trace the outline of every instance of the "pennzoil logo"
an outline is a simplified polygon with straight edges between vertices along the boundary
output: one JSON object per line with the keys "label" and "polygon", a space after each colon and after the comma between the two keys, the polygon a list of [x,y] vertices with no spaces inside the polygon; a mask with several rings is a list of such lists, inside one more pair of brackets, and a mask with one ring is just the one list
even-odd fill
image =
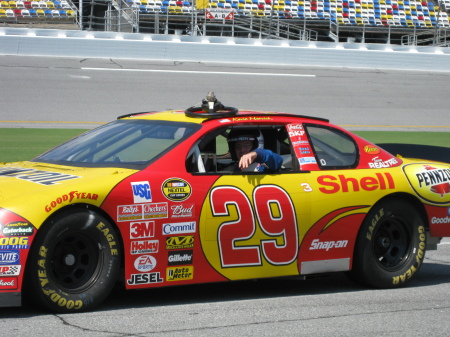
{"label": "pennzoil logo", "polygon": [[416,174],[417,180],[419,184],[419,188],[425,187],[429,187],[431,192],[438,194],[443,199],[444,195],[450,193],[450,169],[439,169],[430,165],[423,165],[425,170]]}
{"label": "pennzoil logo", "polygon": [[446,204],[450,202],[450,166],[448,165],[435,163],[437,164],[410,164],[403,166],[403,170],[411,186],[418,195],[425,200],[437,204]]}
{"label": "pennzoil logo", "polygon": [[193,235],[189,235],[187,236],[180,236],[168,237],[166,240],[166,249],[169,250],[178,249],[193,248],[194,246],[194,237]]}
{"label": "pennzoil logo", "polygon": [[170,267],[166,269],[166,281],[176,281],[189,280],[193,279],[194,266],[184,266],[182,267]]}
{"label": "pennzoil logo", "polygon": [[163,182],[162,187],[162,192],[166,198],[172,201],[183,201],[189,198],[192,192],[190,184],[186,181],[180,178],[170,178]]}

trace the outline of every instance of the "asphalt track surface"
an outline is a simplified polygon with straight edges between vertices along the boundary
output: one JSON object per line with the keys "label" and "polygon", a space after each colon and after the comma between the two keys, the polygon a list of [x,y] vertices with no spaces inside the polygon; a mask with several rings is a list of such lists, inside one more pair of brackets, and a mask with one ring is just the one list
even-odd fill
{"label": "asphalt track surface", "polygon": [[[224,104],[242,109],[275,110],[329,118],[333,123],[361,130],[413,130],[449,132],[448,93],[450,73],[402,72],[377,70],[327,69],[282,67],[252,67],[235,65],[162,63],[145,61],[58,59],[31,57],[15,57],[1,56],[0,61],[0,85],[2,104],[0,111],[0,127],[68,127],[89,128],[111,120],[122,114],[170,108],[185,108],[197,104],[208,91],[214,91]],[[417,275],[405,288],[390,290],[368,289],[355,284],[340,273],[317,280],[277,279],[189,286],[127,292],[117,289],[99,309],[92,313],[66,314],[52,314],[27,306],[19,308],[0,308],[0,336],[287,336],[447,336],[450,326],[450,240],[445,239],[436,250],[427,252],[425,262]]]}

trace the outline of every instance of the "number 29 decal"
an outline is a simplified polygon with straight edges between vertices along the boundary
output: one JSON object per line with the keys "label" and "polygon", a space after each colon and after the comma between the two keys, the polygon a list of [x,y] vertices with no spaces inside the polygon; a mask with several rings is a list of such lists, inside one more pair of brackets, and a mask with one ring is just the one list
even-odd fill
{"label": "number 29 decal", "polygon": [[231,186],[219,186],[212,189],[210,195],[211,215],[213,220],[217,220],[217,241],[221,268],[261,266],[282,266],[289,265],[296,261],[299,243],[296,216],[294,206],[290,197],[281,187],[273,185],[262,185],[254,188],[252,194],[253,203],[241,189]]}

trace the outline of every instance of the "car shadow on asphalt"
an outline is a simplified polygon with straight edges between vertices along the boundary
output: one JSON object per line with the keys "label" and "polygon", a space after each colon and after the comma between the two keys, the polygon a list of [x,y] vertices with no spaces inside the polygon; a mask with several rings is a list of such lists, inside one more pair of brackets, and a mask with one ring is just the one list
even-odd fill
{"label": "car shadow on asphalt", "polygon": [[[313,277],[303,280],[298,277],[288,277],[241,281],[213,283],[167,287],[138,290],[125,290],[123,285],[118,284],[109,297],[94,311],[105,311],[131,309],[146,307],[171,306],[201,303],[207,303],[276,298],[296,296],[317,295],[340,293],[348,293],[364,291],[371,289],[351,281],[344,273],[335,273],[327,276]],[[424,263],[417,275],[406,287],[415,288],[450,283],[450,265],[435,263]],[[9,308],[0,308],[0,318],[24,318],[50,314],[49,312],[25,304],[21,307]]]}

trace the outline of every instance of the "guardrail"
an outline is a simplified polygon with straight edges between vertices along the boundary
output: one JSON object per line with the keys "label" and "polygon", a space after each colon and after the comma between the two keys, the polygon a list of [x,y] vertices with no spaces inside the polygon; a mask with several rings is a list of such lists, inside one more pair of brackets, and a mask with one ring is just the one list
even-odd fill
{"label": "guardrail", "polygon": [[17,28],[0,28],[0,55],[48,56],[62,57],[142,59],[177,61],[233,63],[290,65],[301,66],[368,68],[411,70],[450,71],[450,48],[426,46],[405,46],[385,44],[344,43],[309,41],[257,39],[245,38],[202,36],[168,35],[61,30]]}

